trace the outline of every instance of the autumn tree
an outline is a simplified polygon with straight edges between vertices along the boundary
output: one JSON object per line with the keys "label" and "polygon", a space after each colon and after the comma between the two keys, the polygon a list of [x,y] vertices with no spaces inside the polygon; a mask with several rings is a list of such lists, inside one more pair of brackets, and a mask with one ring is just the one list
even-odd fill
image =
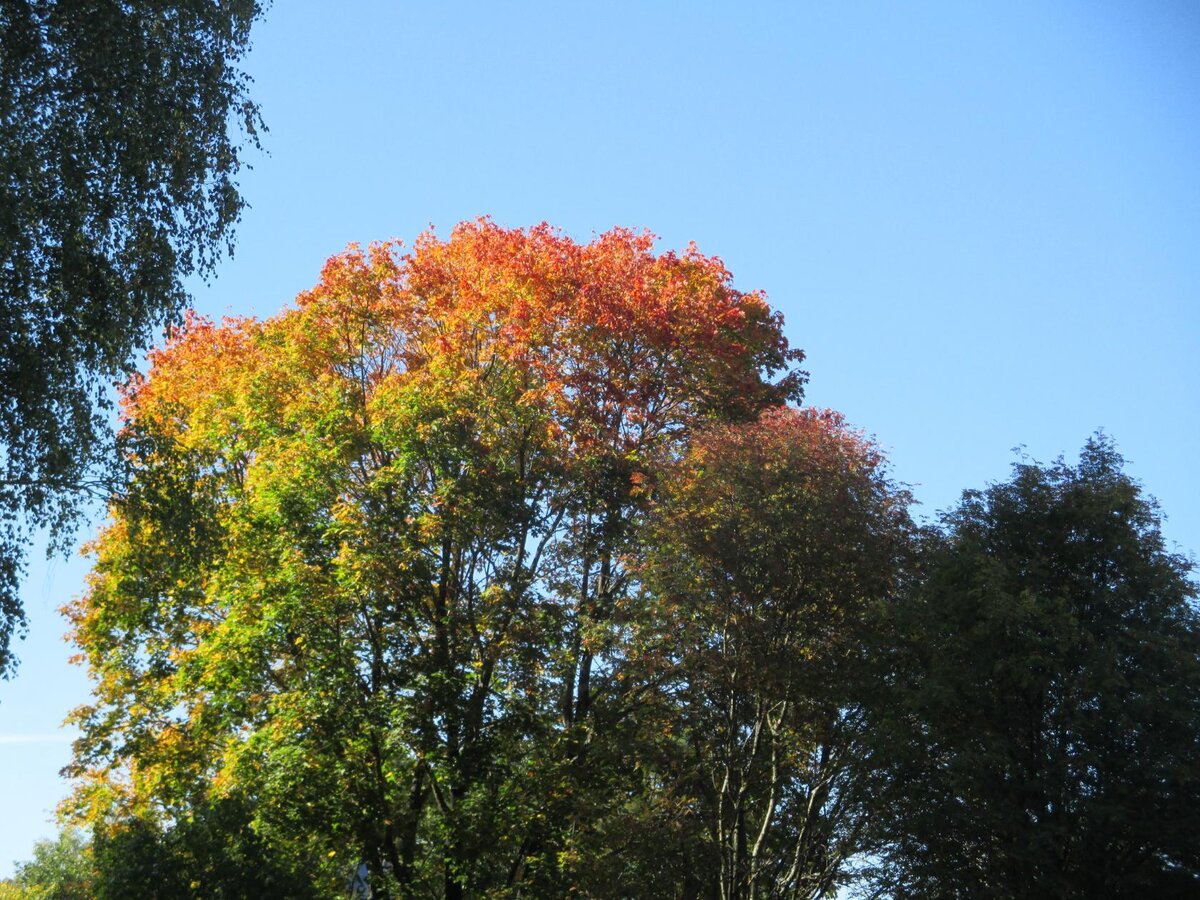
{"label": "autumn tree", "polygon": [[96,680],[96,703],[78,712],[76,812],[103,835],[129,817],[166,824],[218,800],[238,802],[273,852],[310,862],[312,883],[330,888],[365,860],[376,895],[565,894],[572,887],[571,847],[589,823],[561,812],[562,797],[583,788],[580,803],[616,803],[591,755],[603,758],[624,655],[615,609],[632,584],[622,557],[645,507],[647,471],[681,454],[695,428],[717,421],[751,420],[763,409],[799,396],[802,375],[763,296],[736,290],[720,260],[696,252],[654,254],[652,236],[617,229],[582,246],[547,226],[508,230],[485,220],[460,225],[446,241],[427,233],[408,254],[391,244],[335,256],[293,309],[267,321],[190,319],[125,393],[123,441],[133,474],[94,550],[97,562],[88,593],[71,610],[77,643]]}
{"label": "autumn tree", "polygon": [[862,852],[869,809],[858,783],[864,713],[861,693],[878,605],[894,596],[909,543],[908,495],[888,481],[878,449],[831,412],[776,407],[751,424],[714,426],[703,433],[661,484],[645,578],[647,637],[638,642],[650,652],[641,658],[676,705],[678,757],[664,789],[683,798],[680,813],[694,819],[697,832],[691,854],[696,896],[735,898],[832,896],[852,855]]}
{"label": "autumn tree", "polygon": [[894,896],[1194,897],[1200,883],[1200,765],[1200,627],[1190,561],[1166,550],[1157,509],[1128,475],[1111,443],[1102,437],[1088,442],[1077,465],[1020,463],[1010,481],[968,493],[945,518],[944,535],[928,552],[926,577],[894,613],[896,642],[871,733],[878,773],[889,780],[890,803],[881,806],[877,820],[888,840],[879,883]]}
{"label": "autumn tree", "polygon": [[11,639],[25,624],[15,592],[29,530],[45,526],[63,540],[85,489],[103,493],[109,430],[105,410],[112,381],[127,376],[155,328],[176,317],[187,299],[182,280],[195,273],[207,276],[226,247],[243,205],[236,186],[242,140],[254,143],[259,111],[247,97],[248,78],[237,68],[262,5],[254,0],[182,0],[159,3],[84,3],[77,0],[5,0],[0,5],[0,436],[0,676],[12,672]]}

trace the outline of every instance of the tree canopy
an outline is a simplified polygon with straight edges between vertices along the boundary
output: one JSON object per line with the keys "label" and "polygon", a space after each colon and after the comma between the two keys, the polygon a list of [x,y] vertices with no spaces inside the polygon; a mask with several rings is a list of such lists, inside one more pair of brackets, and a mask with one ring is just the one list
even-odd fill
{"label": "tree canopy", "polygon": [[4,0],[0,5],[0,435],[0,675],[12,670],[11,639],[25,621],[15,593],[29,530],[44,525],[61,538],[105,455],[110,431],[104,413],[112,380],[126,377],[156,327],[176,318],[187,299],[182,279],[194,273],[208,274],[226,248],[244,203],[235,185],[243,139],[257,144],[258,110],[247,96],[248,79],[236,66],[248,47],[250,27],[262,8],[256,0],[181,0],[165,3],[81,2],[77,0]]}
{"label": "tree canopy", "polygon": [[511,230],[484,218],[416,241],[350,248],[327,262],[317,285],[273,319],[188,317],[122,392],[124,480],[91,551],[95,562],[86,593],[68,607],[73,639],[95,683],[93,702],[79,709],[68,817],[92,830],[87,873],[96,896],[328,895],[369,890],[372,896],[820,898],[856,890],[881,896],[1188,896],[1200,877],[1200,633],[1190,561],[1165,549],[1158,514],[1105,438],[1090,442],[1077,465],[1020,463],[1011,481],[968,493],[937,527],[917,528],[877,446],[833,411],[802,408],[801,360],[763,294],[738,290],[721,260],[698,251],[656,252],[652,235],[618,228],[580,244],[547,225]]}
{"label": "tree canopy", "polygon": [[55,841],[40,840],[33,846],[33,860],[18,864],[13,879],[0,881],[0,900],[89,900],[93,895],[94,884],[91,850],[85,835],[77,829],[68,828],[62,831]]}
{"label": "tree canopy", "polygon": [[691,434],[717,421],[752,422],[760,411],[799,397],[803,375],[762,295],[737,291],[720,260],[697,252],[654,254],[651,236],[617,229],[582,246],[546,226],[510,231],[485,220],[459,226],[447,241],[425,234],[409,254],[388,243],[335,256],[294,308],[269,321],[190,319],[125,392],[123,442],[133,475],[98,542],[90,591],[71,610],[76,640],[97,680],[97,702],[76,714],[85,734],[77,749],[78,811],[102,832],[132,818],[167,823],[218,799],[239,799],[252,809],[256,831],[289,858],[326,861],[314,876],[337,880],[362,859],[373,873],[373,889],[465,895],[523,884],[550,895],[568,889],[597,836],[571,805],[589,803],[598,828],[624,799],[646,794],[645,775],[622,768],[631,726],[623,661],[623,608],[637,585],[630,551],[656,469],[683,453]]}
{"label": "tree canopy", "polygon": [[655,665],[683,746],[670,789],[695,794],[688,805],[696,826],[690,863],[700,885],[724,898],[831,896],[843,882],[850,857],[864,852],[871,808],[856,761],[866,724],[862,697],[870,688],[867,671],[878,622],[878,606],[896,596],[911,542],[908,494],[888,481],[879,450],[834,412],[777,407],[750,425],[719,425],[701,434],[665,480],[652,520],[642,621],[662,644]]}
{"label": "tree canopy", "polygon": [[888,836],[884,881],[907,896],[1010,897],[1016,885],[1027,896],[1080,897],[1193,896],[1200,884],[1200,627],[1190,561],[1165,549],[1156,507],[1122,469],[1123,461],[1107,438],[1090,440],[1077,465],[1020,463],[1010,481],[965,494],[927,555],[925,577],[895,612],[895,644],[873,736],[877,774],[891,779],[891,800],[878,817]]}

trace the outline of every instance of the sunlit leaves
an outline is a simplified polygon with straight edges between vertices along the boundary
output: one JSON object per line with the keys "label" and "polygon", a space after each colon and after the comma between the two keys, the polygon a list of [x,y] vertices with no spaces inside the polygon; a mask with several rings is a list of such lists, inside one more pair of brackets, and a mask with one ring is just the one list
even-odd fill
{"label": "sunlit leaves", "polygon": [[458,226],[447,241],[425,234],[408,254],[395,243],[352,248],[328,261],[316,286],[273,320],[187,320],[125,394],[123,440],[131,478],[94,550],[98,564],[88,594],[71,609],[77,641],[97,682],[96,704],[76,715],[86,734],[77,749],[78,811],[102,829],[130,814],[165,817],[216,798],[242,801],[260,833],[295,858],[322,859],[322,872],[366,861],[381,890],[385,871],[409,891],[419,884],[481,889],[517,876],[561,885],[570,851],[549,817],[582,790],[598,811],[607,805],[609,752],[596,749],[590,777],[580,782],[580,741],[593,742],[592,694],[614,678],[622,660],[616,606],[631,584],[623,561],[659,466],[681,456],[692,432],[719,420],[751,421],[764,406],[798,397],[803,375],[763,297],[737,291],[720,261],[696,252],[655,254],[652,236],[618,229],[581,245],[546,225],[520,231],[482,220]]}

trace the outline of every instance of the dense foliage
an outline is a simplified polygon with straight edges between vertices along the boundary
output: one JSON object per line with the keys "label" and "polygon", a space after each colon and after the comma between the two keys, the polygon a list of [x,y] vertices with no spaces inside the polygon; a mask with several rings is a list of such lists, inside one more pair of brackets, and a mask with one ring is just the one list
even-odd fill
{"label": "dense foliage", "polygon": [[1087,445],[1077,466],[1020,464],[1009,482],[968,494],[946,518],[944,535],[929,549],[923,581],[893,611],[896,632],[889,686],[872,729],[877,771],[893,780],[881,822],[888,832],[885,881],[913,896],[1010,897],[1018,884],[1027,897],[1194,897],[1200,890],[1200,631],[1189,561],[1164,549],[1157,511],[1122,469],[1122,460],[1108,441],[1096,438]]}
{"label": "dense foliage", "polygon": [[82,491],[95,481],[109,431],[102,413],[110,383],[132,370],[135,352],[147,344],[154,328],[177,315],[187,299],[181,280],[192,273],[209,273],[244,205],[233,182],[240,168],[238,137],[229,130],[232,119],[253,142],[259,116],[246,96],[247,78],[237,68],[261,5],[253,0],[128,3],[69,0],[1,0],[0,15],[0,676],[12,670],[11,638],[24,625],[15,590],[28,529],[48,525],[59,537],[74,515]]}
{"label": "dense foliage", "polygon": [[94,868],[86,835],[77,829],[69,828],[62,831],[55,841],[39,840],[33,848],[33,859],[18,865],[13,879],[0,882],[0,900],[90,900],[94,891]]}
{"label": "dense foliage", "polygon": [[126,443],[135,475],[95,550],[98,562],[89,593],[72,611],[77,640],[98,680],[96,706],[80,712],[79,809],[96,824],[134,816],[172,820],[215,795],[253,803],[258,833],[295,859],[320,859],[331,880],[365,859],[382,890],[386,873],[406,894],[440,885],[452,896],[529,882],[548,894],[567,889],[595,837],[567,797],[587,775],[586,796],[601,821],[624,793],[641,793],[623,764],[623,730],[642,723],[625,715],[621,609],[637,585],[628,552],[648,500],[646,482],[661,462],[680,456],[692,431],[717,420],[745,420],[800,393],[796,361],[763,297],[736,291],[720,261],[697,253],[653,255],[650,237],[617,230],[581,246],[546,227],[510,232],[485,221],[459,227],[447,242],[426,235],[408,256],[387,245],[337,256],[295,309],[269,321],[189,322],[125,396]]}
{"label": "dense foliage", "polygon": [[764,413],[756,424],[716,426],[699,435],[681,464],[665,480],[652,520],[647,587],[641,612],[648,632],[657,633],[671,665],[662,681],[671,694],[666,716],[678,722],[683,740],[671,789],[693,790],[692,813],[697,818],[692,865],[708,895],[714,885],[722,897],[818,897],[831,895],[844,875],[847,861],[867,847],[868,794],[854,763],[865,725],[862,702],[878,604],[896,593],[912,529],[907,517],[908,496],[883,478],[877,449],[847,428],[837,413],[780,408]]}
{"label": "dense foliage", "polygon": [[269,320],[189,318],[124,392],[122,445],[131,473],[98,540],[88,592],[69,608],[75,642],[95,681],[94,703],[79,710],[71,817],[89,827],[95,895],[215,896],[542,897],[818,898],[857,888],[895,896],[1169,896],[1195,890],[1200,648],[1187,562],[1164,551],[1156,513],[1105,442],[1089,444],[1079,467],[1022,465],[1011,483],[968,495],[941,529],[916,529],[876,447],[833,412],[798,408],[804,376],[763,296],[736,290],[721,261],[695,251],[655,254],[651,236],[618,229],[580,245],[547,226],[510,230],[483,219],[404,249],[391,243],[337,255],[294,307]]}

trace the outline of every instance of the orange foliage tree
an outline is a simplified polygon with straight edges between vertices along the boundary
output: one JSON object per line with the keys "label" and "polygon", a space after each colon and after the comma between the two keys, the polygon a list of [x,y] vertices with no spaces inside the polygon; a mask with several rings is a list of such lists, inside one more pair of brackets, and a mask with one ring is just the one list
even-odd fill
{"label": "orange foliage tree", "polygon": [[112,835],[133,820],[167,826],[235,798],[264,844],[329,888],[364,861],[376,894],[470,896],[527,888],[550,895],[578,887],[573,860],[613,808],[655,792],[654,779],[623,764],[629,731],[628,619],[618,611],[637,594],[632,560],[658,472],[683,456],[696,430],[717,423],[753,422],[761,411],[800,397],[804,375],[763,295],[736,290],[721,260],[697,252],[655,253],[652,235],[617,229],[581,245],[548,226],[507,230],[486,219],[462,224],[445,241],[427,232],[408,253],[392,242],[336,255],[294,307],[269,320],[190,318],[123,394],[129,479],[92,551],[97,561],[86,594],[69,608],[75,641],[96,682],[95,702],[74,714],[84,733],[76,748],[74,813]]}

